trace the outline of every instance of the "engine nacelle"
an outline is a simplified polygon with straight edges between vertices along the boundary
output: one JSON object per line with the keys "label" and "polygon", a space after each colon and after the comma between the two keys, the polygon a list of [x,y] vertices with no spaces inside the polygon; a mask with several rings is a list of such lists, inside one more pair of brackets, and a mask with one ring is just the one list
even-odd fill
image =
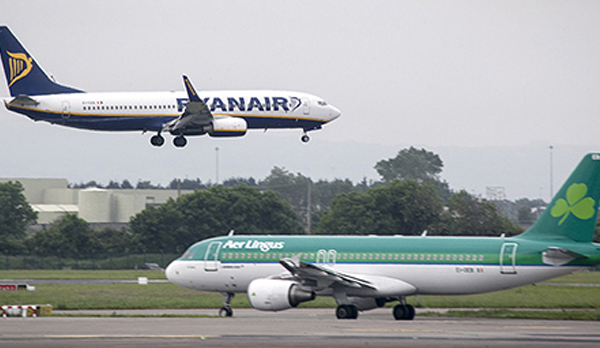
{"label": "engine nacelle", "polygon": [[248,298],[252,306],[256,309],[266,311],[277,311],[292,308],[303,302],[310,301],[315,299],[315,293],[311,291],[302,290],[296,282],[287,280],[267,279],[266,278],[253,280],[249,285],[247,290]]}
{"label": "engine nacelle", "polygon": [[222,117],[220,118],[215,118],[212,122],[212,124],[209,128],[208,132],[210,136],[215,137],[231,137],[242,136],[246,134],[247,130],[247,122],[243,118],[235,117]]}

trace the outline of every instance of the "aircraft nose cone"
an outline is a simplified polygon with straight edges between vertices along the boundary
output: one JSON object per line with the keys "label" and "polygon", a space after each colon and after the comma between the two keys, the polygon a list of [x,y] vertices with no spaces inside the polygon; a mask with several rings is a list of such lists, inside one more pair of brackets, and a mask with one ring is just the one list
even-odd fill
{"label": "aircraft nose cone", "polygon": [[172,283],[177,284],[177,279],[178,281],[180,277],[179,275],[179,271],[177,270],[177,266],[175,265],[176,261],[174,261],[169,264],[165,270],[165,274],[168,280]]}
{"label": "aircraft nose cone", "polygon": [[341,116],[341,111],[335,107],[330,105],[329,107],[330,109],[329,116],[331,117],[331,121],[336,119]]}

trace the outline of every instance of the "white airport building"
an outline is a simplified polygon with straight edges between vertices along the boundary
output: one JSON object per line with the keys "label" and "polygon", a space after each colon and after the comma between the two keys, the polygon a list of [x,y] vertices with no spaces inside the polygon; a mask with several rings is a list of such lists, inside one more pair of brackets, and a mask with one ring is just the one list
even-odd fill
{"label": "white airport building", "polygon": [[115,189],[91,188],[80,189],[68,187],[68,181],[64,179],[9,178],[0,178],[0,183],[11,182],[20,182],[24,188],[24,195],[34,211],[38,212],[38,228],[51,223],[67,213],[74,214],[94,225],[119,227],[127,225],[131,217],[140,212],[149,206],[159,206],[167,202],[169,198],[177,199],[180,195],[193,192],[192,190],[143,189]]}

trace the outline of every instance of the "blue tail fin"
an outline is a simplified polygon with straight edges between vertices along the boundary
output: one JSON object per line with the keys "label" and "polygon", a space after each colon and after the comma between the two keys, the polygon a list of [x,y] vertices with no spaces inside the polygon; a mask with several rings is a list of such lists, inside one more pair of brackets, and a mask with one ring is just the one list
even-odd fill
{"label": "blue tail fin", "polygon": [[600,154],[588,154],[583,159],[552,200],[544,212],[532,227],[516,238],[548,240],[559,239],[585,243],[592,243],[598,210],[598,202],[600,198]]}
{"label": "blue tail fin", "polygon": [[39,95],[70,93],[80,93],[84,91],[60,85],[51,80],[16,38],[7,26],[0,26],[0,53],[5,74],[11,96],[26,95],[32,96]]}

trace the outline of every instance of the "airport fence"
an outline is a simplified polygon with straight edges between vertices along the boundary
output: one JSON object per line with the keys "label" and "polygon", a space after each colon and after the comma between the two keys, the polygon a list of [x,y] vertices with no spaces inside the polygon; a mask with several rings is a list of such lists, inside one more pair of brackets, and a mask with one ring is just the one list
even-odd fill
{"label": "airport fence", "polygon": [[145,269],[157,266],[164,268],[173,260],[179,257],[179,254],[125,254],[123,255],[99,255],[93,258],[84,259],[62,258],[54,256],[19,255],[15,256],[3,255],[0,259],[0,269],[5,270],[112,270]]}

